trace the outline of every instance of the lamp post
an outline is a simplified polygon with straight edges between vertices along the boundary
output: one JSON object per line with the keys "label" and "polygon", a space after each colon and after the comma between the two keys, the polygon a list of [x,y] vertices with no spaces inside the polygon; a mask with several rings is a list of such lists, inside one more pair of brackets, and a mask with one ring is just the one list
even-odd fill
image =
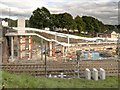
{"label": "lamp post", "polygon": [[80,59],[82,53],[81,50],[77,50],[76,52],[77,58],[77,71],[78,79],[80,77],[79,72],[80,72],[80,68],[79,64],[81,60]]}

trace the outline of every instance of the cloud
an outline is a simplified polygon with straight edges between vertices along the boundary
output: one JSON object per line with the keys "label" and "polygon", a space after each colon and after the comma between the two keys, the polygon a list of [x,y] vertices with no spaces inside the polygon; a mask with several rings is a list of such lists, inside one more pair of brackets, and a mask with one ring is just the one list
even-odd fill
{"label": "cloud", "polygon": [[13,1],[9,0],[3,0],[1,1],[0,2],[0,3],[10,7],[14,7],[17,8],[15,7],[22,9],[27,9],[36,7],[40,7],[44,5],[46,3],[42,0],[11,0]]}
{"label": "cloud", "polygon": [[14,17],[12,18],[17,18],[19,16],[23,16],[27,18],[29,18],[33,10],[34,10],[38,7],[41,7],[45,5],[46,4],[42,1],[44,0],[24,0],[26,1],[22,0],[11,0],[13,1],[9,0],[3,0],[1,1],[0,2],[0,8],[1,6],[0,11],[0,16],[4,17],[9,16]]}
{"label": "cloud", "polygon": [[[71,13],[74,17],[78,15],[82,16],[84,15],[85,17],[85,15],[89,16],[93,16],[97,18],[103,22],[103,23],[108,24],[118,24],[118,3],[116,2],[100,2],[102,3],[98,2],[100,3],[96,2],[89,2],[85,3],[87,2],[81,2],[83,3],[75,1],[74,0],[74,4],[73,2],[68,2],[68,3],[61,6],[56,6],[60,8],[64,11]],[[95,1],[97,0],[93,0]]]}
{"label": "cloud", "polygon": [[[9,16],[9,14],[11,14],[11,17],[22,16],[26,16],[24,17],[29,18],[31,16],[33,9],[34,11],[37,7],[41,7],[40,8],[43,6],[44,6],[49,9],[51,13],[58,13],[56,14],[60,13],[67,12],[71,14],[75,17],[77,15],[83,16],[84,15],[93,16],[97,18],[103,22],[103,23],[108,24],[117,24],[118,22],[118,4],[118,0],[3,0],[1,1],[0,2],[0,17],[1,15],[5,17],[5,16]],[[9,12],[10,10],[10,13]]]}

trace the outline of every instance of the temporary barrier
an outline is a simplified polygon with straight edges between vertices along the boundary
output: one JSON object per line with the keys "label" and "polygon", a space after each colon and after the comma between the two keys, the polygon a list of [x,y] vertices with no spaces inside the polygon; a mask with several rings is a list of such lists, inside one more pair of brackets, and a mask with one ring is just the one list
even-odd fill
{"label": "temporary barrier", "polygon": [[92,73],[92,77],[94,80],[98,80],[98,70],[95,68],[94,67]]}
{"label": "temporary barrier", "polygon": [[102,68],[100,68],[99,75],[100,79],[104,80],[105,78],[105,70]]}
{"label": "temporary barrier", "polygon": [[87,67],[85,70],[85,77],[87,80],[91,80],[91,72]]}

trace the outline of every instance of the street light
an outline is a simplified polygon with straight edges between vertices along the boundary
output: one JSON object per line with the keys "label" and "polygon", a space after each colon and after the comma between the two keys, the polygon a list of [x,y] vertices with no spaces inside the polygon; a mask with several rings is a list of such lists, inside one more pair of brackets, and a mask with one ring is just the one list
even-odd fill
{"label": "street light", "polygon": [[81,50],[77,50],[76,52],[77,58],[77,67],[78,79],[80,77],[79,72],[80,71],[79,68],[80,70],[79,65],[80,60],[81,62],[80,58],[82,54],[82,51]]}

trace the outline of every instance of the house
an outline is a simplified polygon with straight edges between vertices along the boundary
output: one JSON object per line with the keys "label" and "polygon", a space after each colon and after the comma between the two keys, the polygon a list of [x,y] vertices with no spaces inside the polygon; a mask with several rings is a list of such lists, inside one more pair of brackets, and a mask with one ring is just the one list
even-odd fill
{"label": "house", "polygon": [[107,31],[104,33],[99,33],[98,32],[97,37],[108,38],[117,38],[118,37],[118,33],[114,31]]}
{"label": "house", "polygon": [[117,38],[118,36],[118,32],[117,34],[114,30],[111,34],[111,38]]}
{"label": "house", "polygon": [[2,26],[7,27],[8,27],[8,22],[7,22],[3,20],[2,22]]}

